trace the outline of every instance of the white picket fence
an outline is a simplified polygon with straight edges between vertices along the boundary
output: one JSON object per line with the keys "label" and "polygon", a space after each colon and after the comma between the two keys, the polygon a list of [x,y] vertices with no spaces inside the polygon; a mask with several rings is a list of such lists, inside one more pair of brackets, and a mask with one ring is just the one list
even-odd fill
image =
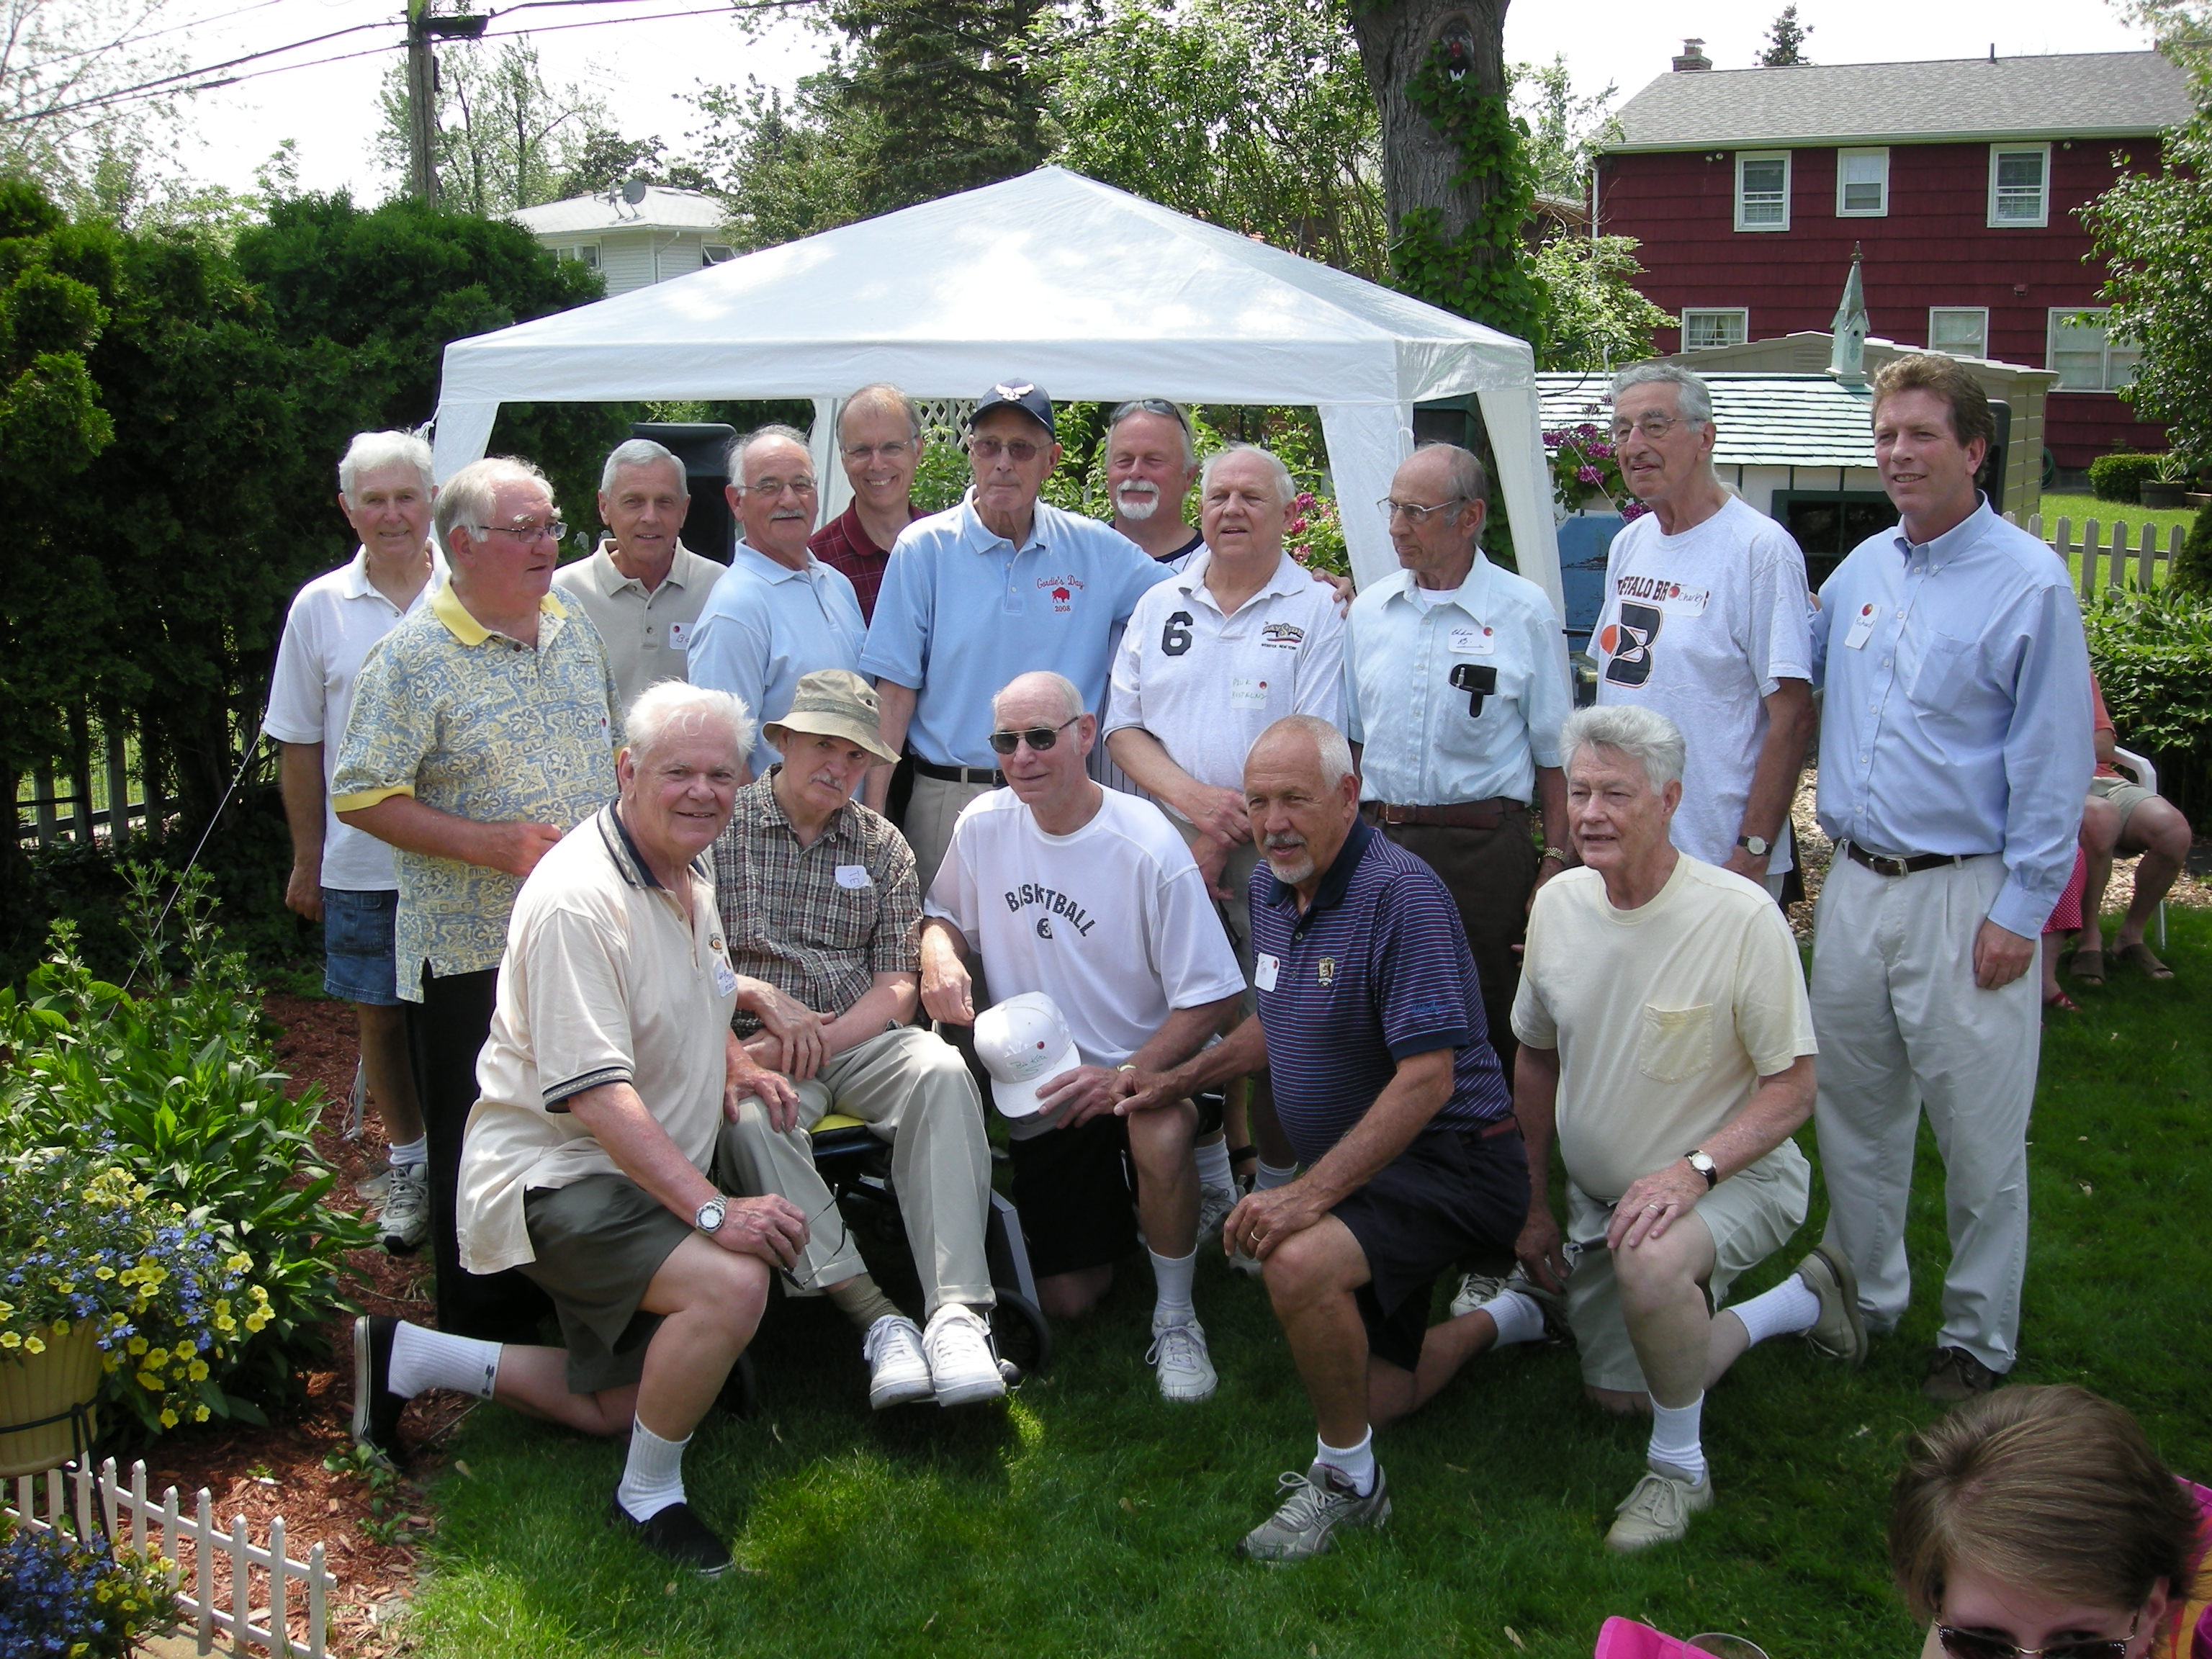
{"label": "white picket fence", "polygon": [[[135,1462],[127,1489],[118,1483],[115,1461],[105,1460],[96,1478],[77,1464],[15,1479],[11,1511],[20,1521],[40,1530],[61,1527],[82,1540],[93,1540],[97,1531],[115,1543],[155,1553],[176,1564],[179,1604],[202,1656],[211,1652],[219,1636],[238,1654],[254,1650],[289,1659],[325,1659],[328,1598],[337,1582],[325,1565],[324,1546],[316,1543],[304,1564],[285,1554],[285,1522],[280,1516],[270,1520],[265,1548],[251,1543],[244,1516],[234,1516],[228,1534],[216,1528],[210,1492],[198,1491],[194,1516],[180,1514],[177,1488],[170,1486],[158,1502],[148,1497],[146,1465]],[[307,1640],[295,1642],[288,1632],[296,1583],[305,1599]],[[218,1555],[229,1560],[228,1607],[219,1605],[216,1570]]]}
{"label": "white picket fence", "polygon": [[[2120,587],[2128,585],[2128,568],[2132,564],[2134,585],[2147,590],[2152,584],[2154,568],[2160,561],[2171,562],[2179,556],[2185,532],[2179,526],[2170,526],[2162,538],[2154,525],[2144,524],[2132,544],[2125,520],[2112,521],[2107,532],[2094,517],[2085,520],[2077,539],[2069,518],[2061,516],[2047,534],[2041,514],[2029,516],[2027,526],[2029,533],[2045,542],[2060,557],[2080,556],[2079,592],[2085,600],[2096,595],[2100,565],[2106,572],[2105,586]],[[2018,523],[2015,514],[2006,514],[2007,520]]]}

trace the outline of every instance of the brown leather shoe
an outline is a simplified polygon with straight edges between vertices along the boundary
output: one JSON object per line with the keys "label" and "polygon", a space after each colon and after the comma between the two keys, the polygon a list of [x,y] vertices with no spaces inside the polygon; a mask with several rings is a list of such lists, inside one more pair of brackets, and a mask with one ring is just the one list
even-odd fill
{"label": "brown leather shoe", "polygon": [[1923,1383],[1923,1394],[1929,1399],[1948,1404],[1960,1403],[1990,1393],[1997,1383],[2001,1376],[1965,1351],[1953,1346],[1938,1347]]}

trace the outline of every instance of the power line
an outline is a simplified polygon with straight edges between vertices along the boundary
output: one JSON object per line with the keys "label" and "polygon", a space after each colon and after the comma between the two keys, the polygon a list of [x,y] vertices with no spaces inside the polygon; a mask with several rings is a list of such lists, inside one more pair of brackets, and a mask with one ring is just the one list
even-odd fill
{"label": "power line", "polygon": [[[185,30],[199,28],[276,4],[283,3],[283,0],[254,0],[254,3],[240,6],[231,10],[138,34],[127,33],[105,44],[59,53],[40,63],[19,67],[14,73],[33,75],[55,65],[106,52]],[[149,7],[148,16],[158,15],[161,6]]]}

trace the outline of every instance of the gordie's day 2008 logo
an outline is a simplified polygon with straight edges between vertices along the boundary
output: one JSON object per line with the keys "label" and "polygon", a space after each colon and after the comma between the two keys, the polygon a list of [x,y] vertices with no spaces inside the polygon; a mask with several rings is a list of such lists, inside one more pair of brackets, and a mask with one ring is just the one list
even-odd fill
{"label": "gordie's day 2008 logo", "polygon": [[1055,613],[1071,613],[1073,594],[1084,589],[1085,584],[1080,579],[1071,576],[1046,576],[1038,578],[1036,584],[1038,589],[1049,594]]}

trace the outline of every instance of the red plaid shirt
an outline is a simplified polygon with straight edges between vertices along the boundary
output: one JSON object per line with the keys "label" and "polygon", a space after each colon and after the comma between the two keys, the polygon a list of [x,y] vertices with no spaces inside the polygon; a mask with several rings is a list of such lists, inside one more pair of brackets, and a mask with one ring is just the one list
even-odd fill
{"label": "red plaid shirt", "polygon": [[[815,533],[807,544],[814,556],[847,576],[853,585],[865,621],[871,621],[889,556],[889,550],[877,548],[861,525],[855,505],[851,505],[837,518]],[[910,509],[910,517],[917,519],[924,515]]]}

